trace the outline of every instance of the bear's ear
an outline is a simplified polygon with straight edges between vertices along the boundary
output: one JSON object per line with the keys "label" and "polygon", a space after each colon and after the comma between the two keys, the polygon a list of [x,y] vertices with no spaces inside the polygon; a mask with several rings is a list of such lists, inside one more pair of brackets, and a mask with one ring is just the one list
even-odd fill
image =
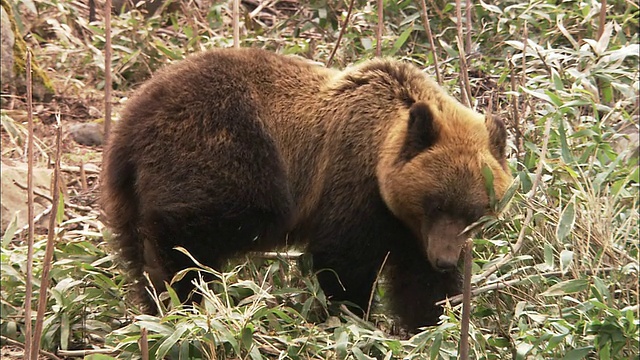
{"label": "bear's ear", "polygon": [[410,109],[406,138],[400,156],[407,161],[430,147],[437,141],[438,136],[438,132],[434,122],[433,114],[427,104],[418,102],[412,105]]}
{"label": "bear's ear", "polygon": [[500,163],[506,169],[506,144],[507,134],[505,125],[502,120],[496,117],[492,116],[487,116],[485,120],[485,124],[489,133],[490,149],[492,154]]}

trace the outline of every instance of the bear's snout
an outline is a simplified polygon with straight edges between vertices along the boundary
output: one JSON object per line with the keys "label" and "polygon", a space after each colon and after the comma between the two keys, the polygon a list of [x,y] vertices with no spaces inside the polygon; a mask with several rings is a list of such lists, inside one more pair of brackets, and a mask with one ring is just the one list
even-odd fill
{"label": "bear's snout", "polygon": [[437,260],[436,258],[436,262],[435,266],[438,271],[445,272],[453,271],[456,267],[457,265],[457,261],[452,261],[452,259],[442,259],[438,258]]}
{"label": "bear's snout", "polygon": [[431,224],[423,223],[422,235],[426,242],[426,247],[428,260],[433,268],[441,272],[449,272],[456,269],[466,237],[460,235],[466,224],[462,221],[447,216],[443,216],[433,221]]}

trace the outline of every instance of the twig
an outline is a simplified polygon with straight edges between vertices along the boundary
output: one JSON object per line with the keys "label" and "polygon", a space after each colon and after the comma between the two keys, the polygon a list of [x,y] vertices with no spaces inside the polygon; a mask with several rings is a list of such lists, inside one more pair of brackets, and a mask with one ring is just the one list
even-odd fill
{"label": "twig", "polygon": [[463,304],[461,324],[460,353],[459,360],[467,360],[469,355],[469,336],[470,316],[471,282],[472,254],[473,244],[473,240],[467,239],[464,249],[464,267],[463,300]]}
{"label": "twig", "polygon": [[[73,166],[61,165],[60,170],[66,172],[79,172],[81,171],[80,167],[76,166]],[[82,170],[86,173],[93,174],[100,174],[101,170],[99,168],[95,168],[89,167],[88,169],[85,165]]]}
{"label": "twig", "polygon": [[233,0],[233,8],[232,12],[233,22],[233,44],[236,49],[240,47],[239,40],[239,4],[240,0]]}
{"label": "twig", "polygon": [[[533,218],[533,211],[529,206],[517,240],[510,253],[504,255],[503,258],[480,275],[479,278],[486,279],[503,265],[512,259],[514,255],[518,253],[523,245],[524,244],[525,232]],[[546,156],[550,135],[551,119],[547,118],[545,126],[545,130],[543,144],[537,169],[536,170],[536,175],[531,189],[527,197],[527,201],[531,201],[535,196],[542,174],[543,166],[546,161]]]}
{"label": "twig", "polygon": [[350,311],[346,305],[342,304],[339,307],[342,312],[348,316],[355,322],[362,327],[363,327],[369,330],[378,330],[377,328],[370,323],[364,320],[359,316]]}
{"label": "twig", "polygon": [[462,97],[463,103],[469,107],[471,107],[471,94],[469,81],[468,74],[468,68],[466,60],[466,54],[464,48],[464,37],[462,25],[462,21],[461,0],[456,0],[456,19],[457,37],[456,37],[458,48],[460,64],[460,81]]}
{"label": "twig", "polygon": [[[0,335],[0,340],[5,343],[11,345],[20,347],[24,349],[25,349],[24,355],[27,356],[27,352],[26,351],[28,342],[24,344],[20,342],[2,335]],[[39,353],[51,359],[56,360],[62,360],[61,358],[50,352],[48,352],[44,350],[40,350]]]}
{"label": "twig", "polygon": [[271,0],[267,0],[265,1],[261,1],[255,9],[249,14],[249,18],[252,19],[260,13],[265,7],[270,6],[272,1]]}
{"label": "twig", "polygon": [[56,233],[55,231],[57,218],[56,217],[60,194],[59,182],[60,168],[61,147],[62,127],[59,114],[56,114],[57,127],[56,136],[56,154],[55,160],[56,164],[54,170],[54,189],[51,214],[49,218],[49,227],[42,272],[41,277],[41,283],[38,302],[38,309],[36,319],[36,324],[34,334],[34,341],[35,347],[31,349],[32,359],[37,360],[37,352],[40,348],[40,343],[43,325],[50,279],[49,275],[52,264]]}
{"label": "twig", "polygon": [[437,53],[433,36],[430,26],[429,20],[427,14],[427,9],[426,5],[425,0],[421,0],[421,15],[424,27],[426,31],[429,41],[433,57],[434,67],[438,84],[442,85],[442,79],[440,73]]}
{"label": "twig", "polygon": [[260,257],[260,258],[269,259],[275,259],[282,258],[290,260],[297,260],[297,259],[304,254],[300,252],[291,251],[287,251],[289,252],[250,252],[251,256]]}
{"label": "twig", "polygon": [[601,7],[599,15],[599,24],[597,36],[597,37],[599,41],[604,32],[606,21],[606,15],[607,1],[605,0],[601,0],[600,3],[601,3]]}
{"label": "twig", "polygon": [[343,36],[350,19],[355,0],[351,0],[348,9],[346,17],[344,22],[340,30],[338,38],[334,47],[331,53],[327,62],[327,67],[330,67],[332,63],[334,57],[340,44],[341,40]]}
{"label": "twig", "polygon": [[387,253],[381,265],[371,289],[367,310],[364,317],[364,318],[367,322],[369,319],[370,312],[372,303],[373,303],[373,299],[377,285],[381,276],[386,263],[390,252],[387,252]]}
{"label": "twig", "polygon": [[111,126],[111,98],[112,82],[111,71],[112,55],[111,32],[111,18],[112,0],[106,0],[104,8],[105,34],[106,43],[105,44],[105,64],[104,68],[105,74],[105,107],[104,130],[104,134],[105,144],[108,140]]}
{"label": "twig", "polygon": [[86,174],[84,170],[84,163],[81,159],[80,164],[80,181],[82,188],[82,190],[86,192],[88,190],[88,186],[87,181]]}
{"label": "twig", "polygon": [[465,50],[466,54],[470,54],[472,49],[471,48],[472,41],[471,40],[471,28],[472,30],[471,23],[472,11],[471,0],[466,0],[466,9],[465,13],[466,17],[466,22],[465,26],[466,32],[466,37]]}
{"label": "twig", "polygon": [[[44,211],[35,216],[33,219],[34,224],[38,222],[45,216],[50,213],[51,209],[52,209],[52,205],[48,207],[44,210]],[[27,224],[15,232],[14,237],[16,237],[23,232],[30,229],[30,225],[28,224]]]}
{"label": "twig", "polygon": [[33,340],[32,333],[32,289],[33,267],[34,226],[34,205],[33,182],[33,163],[34,157],[33,152],[34,134],[32,98],[32,77],[31,68],[32,56],[31,51],[27,48],[26,55],[27,96],[28,137],[27,150],[27,155],[28,159],[27,164],[28,167],[27,172],[28,222],[28,240],[26,285],[25,306],[25,354],[27,359],[31,358],[31,348]]}
{"label": "twig", "polygon": [[144,360],[149,360],[149,351],[148,347],[147,330],[144,326],[141,329],[141,336],[139,340],[139,344],[142,358]]}
{"label": "twig", "polygon": [[[561,276],[566,273],[562,271],[555,271],[539,274],[534,274],[523,278],[500,282],[492,283],[481,287],[475,288],[471,290],[471,296],[476,296],[483,293],[494,290],[498,290],[522,283],[540,277],[548,278]],[[435,304],[441,306],[448,303],[454,306],[461,303],[464,297],[463,294],[459,294],[437,302]],[[593,275],[600,272],[609,272],[622,270],[619,268],[608,267],[604,268],[588,269],[583,272],[587,275]]]}
{"label": "twig", "polygon": [[[71,208],[82,211],[91,211],[92,209],[91,207],[83,206],[70,203],[69,203],[65,201],[65,205]],[[50,196],[36,189],[33,189],[34,194],[39,196],[53,203],[54,199]],[[14,179],[13,181],[15,185],[23,189],[27,188]],[[58,186],[54,188],[58,189]]]}
{"label": "twig", "polygon": [[384,26],[383,17],[383,0],[378,0],[377,3],[377,12],[378,18],[376,38],[376,56],[379,57],[381,56],[381,48],[382,34]]}
{"label": "twig", "polygon": [[510,54],[507,61],[509,65],[512,95],[510,95],[511,99],[511,103],[512,115],[514,126],[515,134],[516,156],[518,167],[519,171],[521,166],[520,163],[520,144],[522,136],[520,122],[518,100],[519,102],[519,98],[515,95],[512,94],[516,92],[517,87],[514,69],[514,65],[511,59]]}
{"label": "twig", "polygon": [[119,353],[119,351],[115,349],[87,349],[83,350],[57,350],[57,354],[61,356],[68,357],[81,357],[83,358],[89,355],[98,354],[110,355],[114,355]]}

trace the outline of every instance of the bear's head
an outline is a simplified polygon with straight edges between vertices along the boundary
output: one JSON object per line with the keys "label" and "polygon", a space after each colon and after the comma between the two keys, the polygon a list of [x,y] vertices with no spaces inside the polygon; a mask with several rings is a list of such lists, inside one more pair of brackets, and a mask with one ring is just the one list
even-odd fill
{"label": "bear's head", "polygon": [[490,212],[490,200],[483,171],[485,167],[492,171],[495,197],[500,199],[512,181],[507,169],[505,154],[506,142],[506,132],[504,124],[498,119],[481,115],[446,97],[415,102],[406,110],[399,112],[402,120],[396,122],[389,132],[382,149],[377,169],[377,173],[381,195],[392,213],[406,224],[421,241],[429,261],[434,268],[442,271],[453,270],[458,262],[463,244],[469,235],[462,233],[468,226]]}

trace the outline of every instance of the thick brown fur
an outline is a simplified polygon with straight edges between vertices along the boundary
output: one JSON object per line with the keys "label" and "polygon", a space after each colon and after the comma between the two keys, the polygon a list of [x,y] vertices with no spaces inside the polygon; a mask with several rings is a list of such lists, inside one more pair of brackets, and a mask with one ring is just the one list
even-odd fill
{"label": "thick brown fur", "polygon": [[[144,294],[144,271],[160,290],[176,271],[192,265],[189,259],[172,248],[182,245],[201,262],[218,269],[232,255],[271,248],[285,244],[306,244],[316,269],[333,269],[338,275],[343,288],[330,270],[317,274],[325,293],[336,300],[349,300],[366,310],[373,282],[386,254],[392,306],[409,329],[436,323],[441,312],[434,302],[460,292],[457,264],[464,237],[459,233],[489,210],[489,200],[481,170],[486,165],[493,171],[496,195],[501,196],[510,182],[504,158],[506,133],[503,125],[462,106],[413,65],[386,59],[371,60],[338,73],[302,60],[253,49],[215,50],[194,55],[157,73],[130,100],[110,140],[104,165],[102,199],[116,247],[137,284],[137,293]],[[186,298],[192,289],[189,277],[175,285],[180,296]],[[143,296],[148,311],[152,303]]]}

